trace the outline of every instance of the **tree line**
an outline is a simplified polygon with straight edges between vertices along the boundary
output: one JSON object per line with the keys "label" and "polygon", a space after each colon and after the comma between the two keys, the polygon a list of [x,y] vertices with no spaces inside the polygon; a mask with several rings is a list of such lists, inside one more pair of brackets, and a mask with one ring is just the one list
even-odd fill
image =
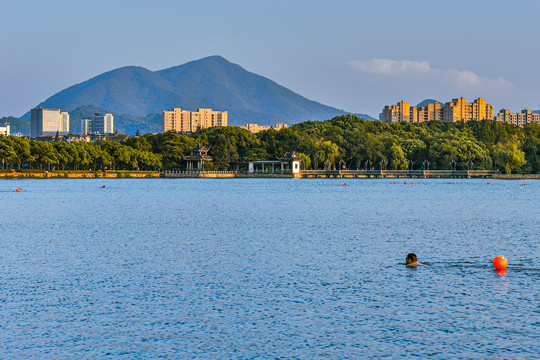
{"label": "tree line", "polygon": [[5,167],[16,168],[51,168],[69,170],[107,169],[148,170],[184,168],[183,156],[199,142],[204,146],[209,146],[213,162],[204,166],[208,170],[227,170],[237,164],[252,160],[274,160],[289,151],[293,151],[304,159],[302,167],[306,169],[393,169],[397,170],[414,169],[473,169],[484,170],[497,169],[509,173],[540,173],[540,125],[531,123],[521,128],[511,124],[489,120],[452,123],[433,121],[422,123],[410,123],[406,122],[387,124],[377,121],[367,121],[352,115],[342,115],[326,121],[306,121],[278,131],[272,129],[255,134],[235,126],[201,129],[189,135],[170,133],[149,134],[131,137],[119,135],[112,141],[99,141],[94,144],[79,142],[70,143],[58,141],[40,142],[11,136],[0,138],[0,153]]}

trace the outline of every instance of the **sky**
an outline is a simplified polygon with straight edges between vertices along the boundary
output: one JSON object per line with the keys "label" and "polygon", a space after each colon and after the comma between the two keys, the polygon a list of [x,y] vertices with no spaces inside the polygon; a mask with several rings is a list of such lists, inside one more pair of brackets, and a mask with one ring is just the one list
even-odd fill
{"label": "sky", "polygon": [[213,55],[220,55],[250,71],[268,78],[309,99],[353,113],[365,113],[377,118],[383,107],[404,100],[414,105],[429,97],[444,102],[463,96],[469,101],[481,97],[493,104],[495,113],[504,107],[516,112],[524,108],[540,109],[538,60],[540,56],[539,26],[540,0],[472,0],[437,1],[431,0],[332,0],[258,0],[152,0],[94,0],[90,1],[58,0],[0,0],[0,116],[20,116],[59,91],[110,70],[129,65],[136,65],[155,71]]}

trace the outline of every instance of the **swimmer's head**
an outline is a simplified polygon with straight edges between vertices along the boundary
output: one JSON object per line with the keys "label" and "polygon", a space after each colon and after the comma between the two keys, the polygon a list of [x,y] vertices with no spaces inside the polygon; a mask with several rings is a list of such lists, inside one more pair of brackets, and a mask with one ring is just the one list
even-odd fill
{"label": "swimmer's head", "polygon": [[417,258],[416,254],[412,253],[409,253],[406,258],[406,263],[409,264],[417,262]]}

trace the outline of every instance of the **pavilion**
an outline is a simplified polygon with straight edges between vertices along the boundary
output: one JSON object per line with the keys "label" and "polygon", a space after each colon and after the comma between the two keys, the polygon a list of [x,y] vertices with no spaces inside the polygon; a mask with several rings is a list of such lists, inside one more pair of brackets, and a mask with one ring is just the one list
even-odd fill
{"label": "pavilion", "polygon": [[211,147],[206,148],[201,146],[200,142],[194,147],[187,148],[191,151],[191,155],[183,155],[183,159],[187,162],[186,170],[190,170],[201,171],[204,169],[204,163],[212,162],[212,157],[207,154]]}
{"label": "pavilion", "polygon": [[300,165],[303,159],[297,156],[294,151],[285,153],[284,156],[280,158],[278,156],[277,160],[268,160],[252,161],[248,162],[248,172],[253,173],[296,173],[300,174]]}

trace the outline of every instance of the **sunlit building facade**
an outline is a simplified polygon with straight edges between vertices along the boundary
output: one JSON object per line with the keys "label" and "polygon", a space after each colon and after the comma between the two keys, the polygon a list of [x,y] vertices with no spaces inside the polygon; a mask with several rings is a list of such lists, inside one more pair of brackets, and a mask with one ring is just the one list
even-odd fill
{"label": "sunlit building facade", "polygon": [[255,124],[246,124],[245,126],[241,126],[239,127],[245,129],[254,134],[259,132],[268,130],[272,128],[278,131],[284,128],[286,128],[289,126],[286,124],[276,124],[272,126],[266,126]]}
{"label": "sunlit building facade", "polygon": [[217,126],[227,126],[228,122],[228,115],[227,111],[213,111],[212,109],[200,108],[196,111],[191,111],[183,110],[180,108],[173,108],[171,109],[162,111],[162,122],[163,132],[171,131],[188,133],[193,132],[199,129],[207,128]]}
{"label": "sunlit building facade", "polygon": [[539,123],[539,114],[534,112],[529,109],[525,109],[518,113],[512,113],[507,109],[501,109],[494,120],[513,124],[522,127],[527,124],[534,123]]}
{"label": "sunlit building facade", "polygon": [[36,108],[31,110],[31,137],[46,136],[54,136],[58,132],[59,135],[67,135],[69,132],[69,113],[56,109]]}
{"label": "sunlit building facade", "polygon": [[10,123],[5,123],[4,126],[0,126],[0,136],[9,136],[10,134]]}
{"label": "sunlit building facade", "polygon": [[491,104],[487,104],[485,100],[478,98],[472,103],[467,103],[463,97],[448,102],[443,105],[438,102],[434,102],[430,103],[425,106],[415,107],[404,101],[399,102],[397,105],[386,105],[379,117],[382,122],[389,123],[401,122],[403,121],[416,123],[417,122],[425,122],[435,120],[440,120],[448,122],[480,120],[488,119],[493,121],[493,108]]}

